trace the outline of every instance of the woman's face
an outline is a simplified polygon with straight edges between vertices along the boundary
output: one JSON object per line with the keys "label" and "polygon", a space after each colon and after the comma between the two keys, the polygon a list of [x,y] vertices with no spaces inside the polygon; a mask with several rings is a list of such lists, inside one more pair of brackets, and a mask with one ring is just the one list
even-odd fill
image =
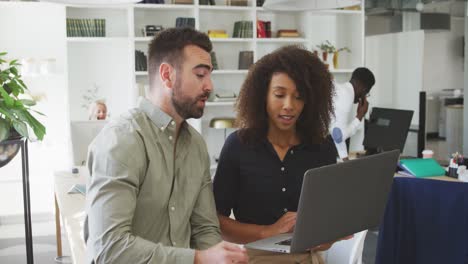
{"label": "woman's face", "polygon": [[96,109],[96,116],[97,120],[105,120],[107,115],[107,111],[106,106],[105,106],[101,104],[97,104]]}
{"label": "woman's face", "polygon": [[274,73],[269,85],[267,96],[267,112],[269,120],[269,129],[273,128],[282,131],[290,131],[295,130],[296,123],[304,107],[304,100],[301,98],[294,82],[286,73]]}

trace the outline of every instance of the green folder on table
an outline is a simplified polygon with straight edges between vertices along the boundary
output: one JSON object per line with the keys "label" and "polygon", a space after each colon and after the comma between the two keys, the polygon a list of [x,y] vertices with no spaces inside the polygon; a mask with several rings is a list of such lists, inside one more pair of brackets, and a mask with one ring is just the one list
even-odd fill
{"label": "green folder on table", "polygon": [[438,164],[436,160],[432,159],[402,159],[399,164],[402,169],[416,177],[424,177],[441,176],[445,175],[445,169]]}

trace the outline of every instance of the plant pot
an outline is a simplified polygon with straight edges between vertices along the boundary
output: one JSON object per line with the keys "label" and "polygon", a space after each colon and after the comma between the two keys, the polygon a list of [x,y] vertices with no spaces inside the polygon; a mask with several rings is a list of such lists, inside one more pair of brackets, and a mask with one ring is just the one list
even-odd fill
{"label": "plant pot", "polygon": [[16,130],[12,129],[11,131],[10,129],[10,137],[6,140],[0,142],[0,168],[8,164],[18,153],[20,149],[20,143],[17,141],[13,141],[21,138],[21,134],[20,136],[16,131]]}

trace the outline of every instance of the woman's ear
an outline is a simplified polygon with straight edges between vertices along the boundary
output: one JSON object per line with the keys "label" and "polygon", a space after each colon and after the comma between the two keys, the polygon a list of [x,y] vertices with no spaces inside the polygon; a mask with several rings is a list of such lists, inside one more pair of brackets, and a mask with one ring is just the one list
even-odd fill
{"label": "woman's ear", "polygon": [[162,82],[164,85],[165,86],[169,88],[172,88],[174,83],[174,69],[170,64],[166,63],[161,63],[159,70],[160,78]]}

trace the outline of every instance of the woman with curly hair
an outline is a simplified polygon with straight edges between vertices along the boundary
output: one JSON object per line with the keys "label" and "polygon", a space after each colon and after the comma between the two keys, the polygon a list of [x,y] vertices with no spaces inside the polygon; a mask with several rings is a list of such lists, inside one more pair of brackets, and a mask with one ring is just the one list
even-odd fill
{"label": "woman with curly hair", "polygon": [[[223,238],[228,241],[243,244],[279,234],[292,232],[296,221],[296,214],[304,173],[309,169],[335,163],[337,155],[335,146],[328,135],[328,129],[333,111],[332,97],[334,93],[332,77],[325,65],[312,53],[300,47],[288,46],[279,49],[263,57],[251,67],[242,87],[236,105],[239,130],[233,133],[227,138],[222,150],[214,181],[214,194]],[[298,254],[283,254],[253,250],[249,250],[249,263],[323,263],[321,256],[315,252],[328,249],[332,243],[328,243],[312,249],[310,253]],[[236,220],[229,218],[232,209]]]}

